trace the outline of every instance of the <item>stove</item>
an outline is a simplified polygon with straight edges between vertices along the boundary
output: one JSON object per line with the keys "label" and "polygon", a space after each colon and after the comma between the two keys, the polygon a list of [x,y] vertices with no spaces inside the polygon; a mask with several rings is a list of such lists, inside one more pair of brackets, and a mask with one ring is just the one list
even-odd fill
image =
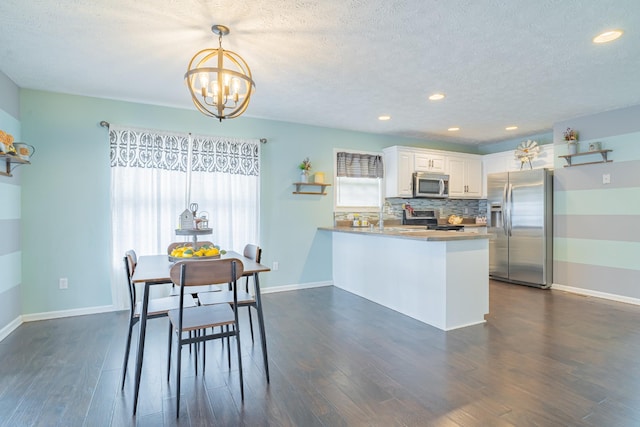
{"label": "stove", "polygon": [[430,230],[453,231],[464,231],[464,225],[455,225],[449,224],[439,225],[434,210],[413,210],[411,211],[403,210],[402,215],[402,225],[425,225]]}

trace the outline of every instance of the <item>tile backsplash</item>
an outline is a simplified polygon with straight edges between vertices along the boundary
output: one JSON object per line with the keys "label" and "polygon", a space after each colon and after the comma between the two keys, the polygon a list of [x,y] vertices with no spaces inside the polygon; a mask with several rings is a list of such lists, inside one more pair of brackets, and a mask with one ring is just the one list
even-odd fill
{"label": "tile backsplash", "polygon": [[[417,198],[413,199],[397,198],[386,198],[387,203],[384,210],[384,220],[402,220],[402,204],[410,204],[416,210],[434,210],[436,215],[440,218],[447,218],[451,215],[456,215],[465,218],[485,217],[487,210],[487,203],[486,199],[439,199]],[[355,211],[347,213],[345,212],[335,213],[335,220],[345,220],[349,219],[349,215],[358,214],[367,218],[371,221],[377,221],[380,213],[374,212],[362,212]]]}

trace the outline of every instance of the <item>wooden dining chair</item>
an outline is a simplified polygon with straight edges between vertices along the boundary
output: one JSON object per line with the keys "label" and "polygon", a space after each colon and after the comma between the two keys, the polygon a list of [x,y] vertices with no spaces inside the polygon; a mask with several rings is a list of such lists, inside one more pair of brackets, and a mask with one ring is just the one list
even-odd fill
{"label": "wooden dining chair", "polygon": [[[128,290],[130,306],[129,315],[128,332],[122,371],[121,389],[123,389],[125,381],[130,351],[133,327],[140,319],[142,303],[137,301],[136,288],[132,280],[137,264],[137,256],[135,250],[128,250],[125,254],[124,259],[125,271],[127,278]],[[179,297],[175,296],[171,297],[153,298],[149,299],[147,319],[162,317],[166,317],[169,310],[179,307],[180,301]],[[189,294],[183,302],[185,306],[192,307],[196,305],[194,298]]]}
{"label": "wooden dining chair", "polygon": [[[241,261],[233,258],[219,259],[192,261],[179,261],[171,267],[170,274],[171,280],[180,290],[179,298],[182,303],[190,293],[190,287],[211,284],[220,284],[233,283],[234,305],[224,304],[205,306],[187,307],[181,303],[178,309],[171,310],[168,314],[171,323],[170,328],[177,341],[176,379],[176,414],[179,418],[180,398],[181,364],[182,346],[193,343],[205,343],[210,340],[234,337],[236,342],[241,398],[244,402],[243,375],[241,353],[236,284],[237,278],[242,276],[244,267]],[[205,365],[204,361],[206,357],[206,346],[203,344],[203,373]],[[220,332],[214,332],[215,327],[221,327]],[[196,361],[198,356],[198,345],[196,345]],[[196,332],[186,336],[184,332]]]}
{"label": "wooden dining chair", "polygon": [[[240,307],[247,307],[249,319],[252,342],[254,342],[254,336],[251,307],[256,307],[256,301],[253,293],[252,295],[249,290],[250,276],[245,276],[245,291],[238,291],[238,303]],[[201,302],[202,305],[208,305],[229,303],[229,304],[233,303],[233,295],[230,285],[228,291],[222,291],[214,295],[204,295],[204,291],[199,291],[198,296],[202,295],[204,302]],[[244,257],[251,259],[259,263],[261,259],[262,250],[259,246],[252,244],[246,244],[243,253]]]}
{"label": "wooden dining chair", "polygon": [[[252,342],[254,342],[253,326],[251,314],[251,308],[258,309],[255,294],[251,294],[249,290],[249,275],[245,279],[245,290],[236,290],[231,282],[229,285],[229,290],[212,293],[198,293],[197,297],[200,305],[208,306],[206,305],[228,304],[232,306],[237,305],[240,307],[247,307],[249,314],[249,319],[251,331]],[[259,263],[261,259],[262,251],[259,246],[251,244],[247,244],[244,249],[243,255],[247,258],[254,260]],[[265,356],[264,361],[265,374],[269,382],[269,372],[267,364],[267,359]],[[263,355],[267,355],[266,342],[261,341]],[[264,325],[260,323],[260,328],[264,330]],[[258,322],[262,318],[258,316]]]}

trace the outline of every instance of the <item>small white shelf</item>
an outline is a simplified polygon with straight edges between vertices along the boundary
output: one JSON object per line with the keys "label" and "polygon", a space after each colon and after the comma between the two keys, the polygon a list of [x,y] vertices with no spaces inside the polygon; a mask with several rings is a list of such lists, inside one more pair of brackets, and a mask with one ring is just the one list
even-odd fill
{"label": "small white shelf", "polygon": [[[326,195],[326,187],[331,186],[331,184],[319,183],[311,183],[295,182],[296,190],[291,194],[296,194],[319,195]],[[320,191],[300,191],[303,186],[317,187]]]}
{"label": "small white shelf", "polygon": [[[613,151],[610,149],[605,150],[600,150],[584,152],[573,154],[561,155],[557,157],[564,158],[567,163],[564,167],[568,167],[585,165],[592,164],[605,163],[612,162],[612,160],[608,160],[607,157],[608,153]],[[586,162],[578,163],[573,163],[573,158],[583,156],[590,155],[594,154],[600,154],[602,159],[597,161]]]}

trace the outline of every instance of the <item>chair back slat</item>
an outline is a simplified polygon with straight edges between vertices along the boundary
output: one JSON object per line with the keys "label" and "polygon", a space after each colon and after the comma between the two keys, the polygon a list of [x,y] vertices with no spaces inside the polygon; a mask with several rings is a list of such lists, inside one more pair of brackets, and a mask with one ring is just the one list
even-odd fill
{"label": "chair back slat", "polygon": [[259,246],[252,244],[247,244],[244,248],[243,256],[244,256],[257,262],[260,263],[262,250]]}
{"label": "chair back slat", "polygon": [[132,277],[135,271],[137,264],[137,256],[134,250],[129,250],[125,252],[124,261],[125,271],[127,278],[127,283],[130,302],[132,311],[135,305],[136,297],[136,291],[134,283],[133,285]]}
{"label": "chair back slat", "polygon": [[[173,283],[179,287],[183,281],[184,286],[195,286],[215,284],[225,284],[235,282],[237,278],[242,276],[244,270],[243,263],[238,259],[230,258],[228,259],[200,260],[190,260],[177,262],[171,267],[170,276]],[[184,264],[185,270],[184,278],[181,278],[181,271]],[[232,267],[235,262],[235,275]]]}

